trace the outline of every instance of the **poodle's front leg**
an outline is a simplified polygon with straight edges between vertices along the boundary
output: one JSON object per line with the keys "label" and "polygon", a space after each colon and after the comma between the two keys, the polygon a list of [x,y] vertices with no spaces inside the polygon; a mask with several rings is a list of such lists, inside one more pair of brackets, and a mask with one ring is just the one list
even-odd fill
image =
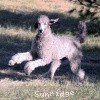
{"label": "poodle's front leg", "polygon": [[47,65],[48,64],[52,61],[51,60],[39,59],[38,60],[32,61],[27,62],[24,68],[25,74],[30,75],[33,70],[38,67]]}
{"label": "poodle's front leg", "polygon": [[19,64],[23,62],[24,61],[29,61],[33,59],[31,53],[29,52],[26,52],[22,53],[18,53],[11,57],[11,61],[10,59],[8,65],[10,66],[14,66],[15,64]]}

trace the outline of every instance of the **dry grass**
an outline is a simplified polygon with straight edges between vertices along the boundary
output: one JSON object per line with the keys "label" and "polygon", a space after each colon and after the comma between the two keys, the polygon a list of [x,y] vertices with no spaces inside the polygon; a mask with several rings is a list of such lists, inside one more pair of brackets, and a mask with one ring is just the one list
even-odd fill
{"label": "dry grass", "polygon": [[22,0],[15,0],[17,1],[9,0],[10,1],[6,0],[4,1],[2,0],[0,2],[1,7],[5,9],[8,9],[18,11],[16,10],[23,11],[29,11],[29,12],[34,10],[35,8],[35,10],[46,11],[52,12],[53,11],[59,11],[63,12],[66,11],[66,5],[69,9],[70,6],[69,2],[68,2],[65,0],[60,1],[56,0],[28,0],[30,1],[25,0],[21,1]]}
{"label": "dry grass", "polygon": [[[59,17],[60,18],[59,22],[52,27],[54,32],[57,34],[75,34],[77,31],[77,25],[79,20],[79,16],[77,12],[80,10],[81,6],[76,4],[71,3],[66,0],[13,0],[0,0],[0,100],[62,100],[79,100],[99,100],[100,96],[100,36],[95,37],[95,33],[91,35],[88,35],[86,40],[84,44],[82,44],[83,49],[83,53],[84,55],[82,61],[82,67],[86,72],[86,78],[84,82],[85,83],[78,83],[70,79],[71,75],[71,74],[68,66],[69,66],[65,61],[62,65],[61,68],[59,68],[55,76],[55,80],[51,80],[44,78],[40,78],[41,74],[47,71],[49,67],[49,66],[42,68],[36,69],[33,73],[31,77],[25,75],[23,71],[23,68],[24,64],[18,65],[12,70],[7,66],[8,61],[12,55],[18,52],[23,52],[29,50],[29,49],[31,45],[31,40],[34,35],[35,35],[35,31],[33,27],[35,20],[41,13],[49,15],[51,18],[55,18]],[[72,14],[67,13],[68,10],[74,9],[75,7],[77,11],[72,13]],[[99,29],[97,24],[95,24],[92,29],[89,25],[90,30],[95,29]],[[97,16],[100,16],[99,12]]]}

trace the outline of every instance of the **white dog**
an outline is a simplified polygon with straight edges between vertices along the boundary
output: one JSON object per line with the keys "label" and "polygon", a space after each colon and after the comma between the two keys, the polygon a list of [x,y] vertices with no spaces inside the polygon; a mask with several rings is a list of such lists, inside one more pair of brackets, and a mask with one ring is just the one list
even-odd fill
{"label": "white dog", "polygon": [[70,67],[73,73],[81,80],[83,80],[85,75],[85,73],[81,68],[81,61],[82,55],[81,46],[80,42],[83,42],[85,37],[86,31],[86,26],[84,22],[80,22],[79,26],[80,32],[76,37],[70,36],[65,36],[54,35],[51,31],[50,25],[58,21],[58,19],[49,19],[48,16],[44,15],[41,15],[38,19],[35,25],[35,28],[37,28],[37,34],[33,40],[32,39],[32,43],[31,50],[28,52],[22,53],[18,53],[13,56],[12,57],[10,61],[9,60],[9,65],[12,66],[16,64],[19,64],[23,62],[24,61],[28,61],[25,66],[24,69],[26,74],[30,75],[33,70],[38,67],[47,65],[48,64],[51,62],[52,62],[49,72],[50,74],[51,72],[51,79],[53,79],[55,72],[57,69],[61,64],[61,59],[65,57],[69,60],[70,64]]}

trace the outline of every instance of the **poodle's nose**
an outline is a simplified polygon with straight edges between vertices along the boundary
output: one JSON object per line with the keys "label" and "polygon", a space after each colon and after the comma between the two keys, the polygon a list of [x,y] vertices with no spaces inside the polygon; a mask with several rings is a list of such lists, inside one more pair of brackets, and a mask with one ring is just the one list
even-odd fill
{"label": "poodle's nose", "polygon": [[42,29],[41,30],[40,28],[39,33],[42,33]]}

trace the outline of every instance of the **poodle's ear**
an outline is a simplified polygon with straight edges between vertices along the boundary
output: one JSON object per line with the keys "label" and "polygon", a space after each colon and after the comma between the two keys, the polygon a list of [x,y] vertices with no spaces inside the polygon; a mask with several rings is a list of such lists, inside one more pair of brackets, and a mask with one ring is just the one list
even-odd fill
{"label": "poodle's ear", "polygon": [[50,19],[49,24],[51,25],[55,23],[60,19],[58,18],[56,19]]}
{"label": "poodle's ear", "polygon": [[38,27],[38,23],[37,21],[34,25],[34,29],[37,29]]}

